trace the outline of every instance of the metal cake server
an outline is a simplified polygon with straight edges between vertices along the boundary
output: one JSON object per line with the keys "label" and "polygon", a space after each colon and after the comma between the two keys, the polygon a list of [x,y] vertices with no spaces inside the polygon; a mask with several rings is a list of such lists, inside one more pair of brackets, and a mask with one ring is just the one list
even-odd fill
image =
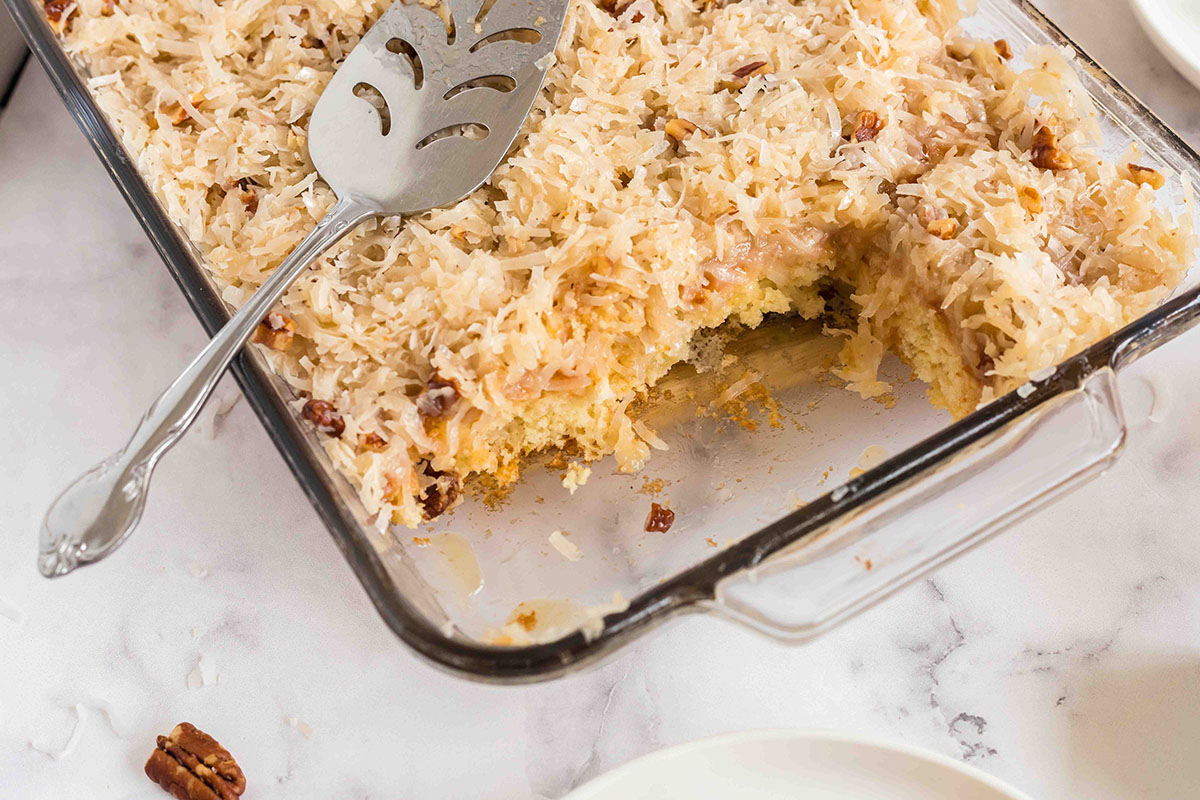
{"label": "metal cake server", "polygon": [[460,200],[488,179],[510,149],[540,89],[565,20],[569,0],[449,0],[433,6],[401,0],[387,10],[346,58],[314,107],[308,130],[309,153],[314,166],[339,199],[321,221],[151,406],[124,448],[80,476],[57,497],[46,514],[40,537],[39,568],[48,577],[66,574],[79,566],[102,559],[122,543],[140,519],[155,463],[187,431],[228,365],[287,290],[309,265],[361,222],[372,217],[413,214]]}

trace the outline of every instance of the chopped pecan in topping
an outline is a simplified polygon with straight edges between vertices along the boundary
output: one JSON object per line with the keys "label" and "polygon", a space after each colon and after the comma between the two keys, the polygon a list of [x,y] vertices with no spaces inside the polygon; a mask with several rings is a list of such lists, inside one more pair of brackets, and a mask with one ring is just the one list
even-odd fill
{"label": "chopped pecan in topping", "polygon": [[423,510],[423,516],[425,520],[431,520],[441,515],[455,504],[461,493],[461,481],[457,473],[439,471],[426,464],[424,471],[426,475],[434,479],[432,484],[425,488],[418,500]]}
{"label": "chopped pecan in topping", "polygon": [[949,239],[953,237],[958,227],[957,221],[951,218],[933,219],[926,226],[926,230],[931,234],[942,239]]}
{"label": "chopped pecan in topping", "polygon": [[239,192],[239,197],[246,208],[248,213],[252,216],[257,212],[259,204],[259,199],[258,195],[254,190],[259,185],[249,178],[240,178],[234,184],[237,188]]}
{"label": "chopped pecan in topping", "polygon": [[1141,185],[1147,185],[1156,190],[1162,188],[1165,184],[1165,179],[1162,174],[1152,168],[1130,163],[1128,167],[1130,178],[1134,183]]}
{"label": "chopped pecan in topping", "polygon": [[670,509],[663,506],[656,502],[652,502],[650,511],[645,521],[644,528],[647,532],[667,532],[671,527],[675,518],[675,513]]}
{"label": "chopped pecan in topping", "polygon": [[1036,214],[1041,212],[1044,207],[1042,198],[1039,191],[1035,188],[1031,186],[1020,186],[1017,191],[1018,199],[1020,204],[1025,210],[1031,214]]}
{"label": "chopped pecan in topping", "polygon": [[266,318],[256,329],[253,337],[253,341],[277,351],[286,351],[292,346],[296,324],[292,318],[277,312],[272,312]]}
{"label": "chopped pecan in topping", "polygon": [[1033,136],[1031,146],[1031,160],[1034,165],[1040,168],[1054,170],[1064,170],[1073,167],[1073,162],[1068,153],[1058,147],[1057,136],[1047,125],[1039,125]]}
{"label": "chopped pecan in topping", "polygon": [[61,34],[69,30],[71,17],[77,9],[75,0],[45,0],[43,6],[45,14],[50,25],[56,34]]}
{"label": "chopped pecan in topping", "polygon": [[[632,4],[634,0],[599,0],[598,5],[614,17],[620,17]],[[632,20],[634,22],[640,22],[643,17],[641,13],[637,13]]]}
{"label": "chopped pecan in topping", "polygon": [[961,61],[967,60],[972,55],[974,40],[961,36],[950,40],[946,45],[946,52],[948,56],[956,60]]}
{"label": "chopped pecan in topping", "polygon": [[745,64],[734,71],[730,80],[722,81],[719,85],[719,89],[732,92],[736,92],[745,88],[751,78],[760,75],[768,74],[770,70],[768,63],[760,60]]}
{"label": "chopped pecan in topping", "polygon": [[319,431],[335,438],[340,438],[345,431],[345,423],[343,417],[337,413],[334,406],[325,400],[309,399],[303,406],[301,414],[303,418],[313,424]]}
{"label": "chopped pecan in topping", "polygon": [[860,111],[856,116],[854,123],[853,141],[862,142],[874,140],[884,125],[884,121],[874,111]]}
{"label": "chopped pecan in topping", "polygon": [[[170,116],[171,121],[174,126],[179,126],[194,121],[190,114],[180,102],[173,106],[173,110]],[[203,90],[199,90],[191,95],[188,101],[191,106],[198,109],[205,99],[205,94]]]}
{"label": "chopped pecan in topping", "polygon": [[428,380],[423,391],[417,398],[416,403],[418,414],[424,419],[433,419],[440,418],[446,415],[452,410],[460,396],[456,386],[453,382],[442,379],[436,371]]}
{"label": "chopped pecan in topping", "polygon": [[1001,59],[1008,60],[1013,57],[1013,52],[1009,44],[1006,39],[999,39],[995,40],[994,45],[996,52]]}
{"label": "chopped pecan in topping", "polygon": [[700,138],[704,138],[704,132],[696,125],[688,120],[677,118],[672,118],[665,123],[664,130],[666,135],[677,142],[681,142],[692,135],[696,135]]}
{"label": "chopped pecan in topping", "polygon": [[229,752],[210,736],[185,722],[174,728],[168,736],[157,736],[157,747],[144,766],[146,775],[178,800],[236,800],[244,792],[246,783],[244,774]]}
{"label": "chopped pecan in topping", "polygon": [[360,450],[370,452],[382,452],[386,447],[387,441],[377,433],[373,432],[358,434],[358,446]]}
{"label": "chopped pecan in topping", "polygon": [[102,16],[112,16],[115,12],[116,0],[102,0],[101,10],[100,12]]}
{"label": "chopped pecan in topping", "polygon": [[736,69],[733,73],[733,77],[738,78],[744,78],[764,74],[768,72],[767,61],[756,61],[750,62]]}

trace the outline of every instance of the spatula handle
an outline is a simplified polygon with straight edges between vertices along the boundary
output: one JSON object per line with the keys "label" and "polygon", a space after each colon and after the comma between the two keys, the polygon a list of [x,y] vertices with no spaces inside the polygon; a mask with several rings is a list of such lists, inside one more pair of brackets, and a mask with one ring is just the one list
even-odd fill
{"label": "spatula handle", "polygon": [[312,262],[362,221],[379,213],[375,208],[354,200],[340,199],[311,232],[148,409],[126,446],[76,479],[52,503],[44,520],[39,543],[39,569],[47,578],[65,574],[77,567],[102,559],[121,544],[138,522],[145,504],[150,477],[158,459],[186,433],[229,364],[292,283]]}

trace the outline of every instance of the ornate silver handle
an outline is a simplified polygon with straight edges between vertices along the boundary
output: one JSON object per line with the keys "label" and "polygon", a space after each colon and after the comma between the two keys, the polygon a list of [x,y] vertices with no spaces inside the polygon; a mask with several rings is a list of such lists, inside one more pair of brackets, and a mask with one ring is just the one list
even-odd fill
{"label": "ornate silver handle", "polygon": [[151,475],[158,459],[185,434],[229,364],[291,284],[312,262],[362,221],[380,213],[376,208],[348,198],[337,202],[310,233],[149,408],[126,446],[76,479],[52,503],[43,522],[39,544],[39,568],[46,577],[62,576],[78,567],[102,559],[121,544],[137,524],[144,507]]}

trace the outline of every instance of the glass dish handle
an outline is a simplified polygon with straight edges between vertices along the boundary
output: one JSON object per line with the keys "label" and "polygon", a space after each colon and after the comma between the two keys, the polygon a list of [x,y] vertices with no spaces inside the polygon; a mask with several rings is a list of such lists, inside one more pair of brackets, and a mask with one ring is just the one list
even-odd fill
{"label": "glass dish handle", "polygon": [[700,602],[708,609],[786,641],[802,642],[854,615],[977,544],[1076,485],[1099,473],[1117,457],[1124,442],[1125,427],[1112,368],[1104,367],[1090,375],[1079,387],[1057,394],[926,475],[873,502],[849,520],[805,540],[758,565],[718,582],[712,599]]}

